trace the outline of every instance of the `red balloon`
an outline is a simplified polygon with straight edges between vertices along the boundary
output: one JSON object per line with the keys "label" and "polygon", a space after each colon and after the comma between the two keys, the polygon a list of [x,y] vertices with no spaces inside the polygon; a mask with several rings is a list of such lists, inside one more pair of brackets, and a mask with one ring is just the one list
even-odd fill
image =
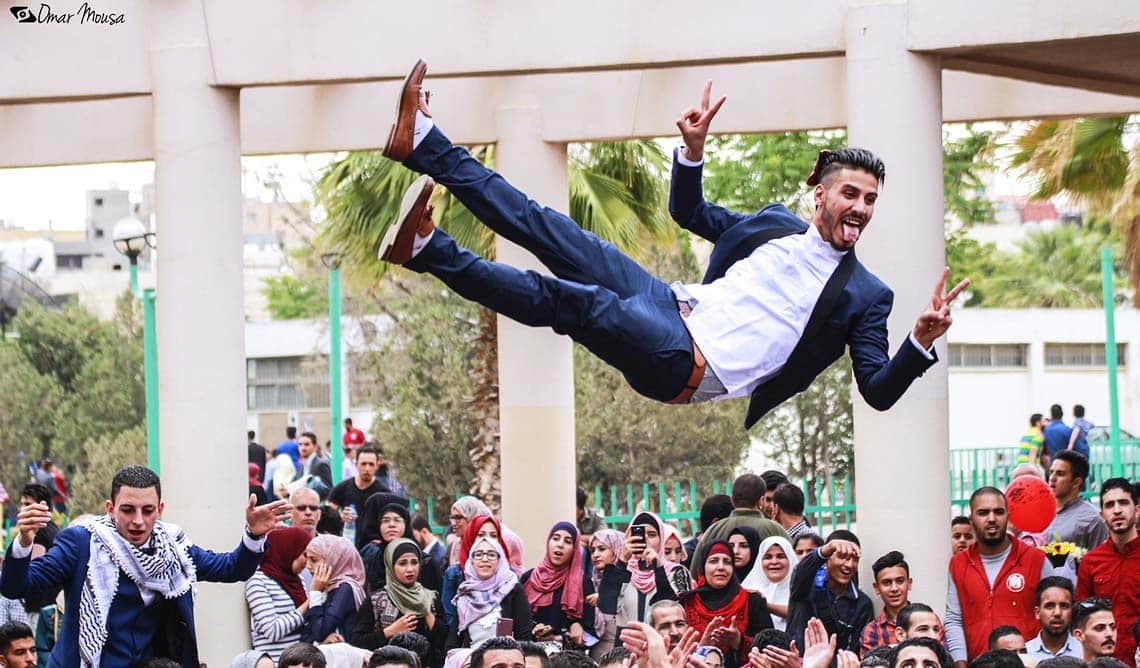
{"label": "red balloon", "polygon": [[1056,501],[1051,489],[1045,481],[1034,476],[1021,476],[1012,481],[1005,490],[1008,506],[1009,521],[1019,530],[1032,533],[1039,533],[1045,530],[1052,522],[1056,514]]}

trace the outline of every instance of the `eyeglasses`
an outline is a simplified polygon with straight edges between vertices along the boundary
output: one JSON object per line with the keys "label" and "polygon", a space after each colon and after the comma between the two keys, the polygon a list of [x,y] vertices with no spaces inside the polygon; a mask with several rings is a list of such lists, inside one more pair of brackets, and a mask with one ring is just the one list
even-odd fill
{"label": "eyeglasses", "polygon": [[471,554],[472,559],[477,561],[481,560],[488,561],[497,560],[499,557],[498,553],[493,551],[478,551]]}
{"label": "eyeglasses", "polygon": [[449,520],[458,522],[467,519],[467,518],[461,515],[449,515]]}
{"label": "eyeglasses", "polygon": [[316,512],[320,510],[320,505],[294,505],[294,509],[301,512]]}

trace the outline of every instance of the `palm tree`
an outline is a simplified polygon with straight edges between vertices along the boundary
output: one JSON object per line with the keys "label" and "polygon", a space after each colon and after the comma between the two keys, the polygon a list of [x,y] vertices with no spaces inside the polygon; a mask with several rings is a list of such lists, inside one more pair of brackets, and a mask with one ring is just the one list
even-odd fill
{"label": "palm tree", "polygon": [[[574,146],[570,152],[569,190],[570,216],[584,228],[638,258],[654,245],[671,240],[675,231],[665,213],[664,175],[667,163],[665,153],[652,140]],[[316,195],[328,214],[317,242],[323,248],[336,249],[348,279],[365,290],[372,290],[392,267],[378,260],[379,243],[390,223],[395,219],[401,196],[417,175],[374,152],[353,152],[329,165],[316,184]],[[496,509],[500,501],[499,476],[499,421],[496,315],[488,309],[481,308],[475,345],[474,388],[470,403],[476,436],[467,448],[476,472],[468,490]],[[447,191],[441,188],[433,196],[437,223],[462,245],[490,259],[495,257],[494,233],[480,222]],[[471,153],[485,164],[493,163],[493,146],[472,146]]]}
{"label": "palm tree", "polygon": [[1038,187],[1035,198],[1046,199],[1062,193],[1087,206],[1091,214],[1109,219],[1124,241],[1124,250],[1134,305],[1140,306],[1140,182],[1140,143],[1134,140],[1140,127],[1139,116],[1044,121],[1036,122],[1014,140],[1013,166],[1021,168],[1027,175],[1036,178]]}

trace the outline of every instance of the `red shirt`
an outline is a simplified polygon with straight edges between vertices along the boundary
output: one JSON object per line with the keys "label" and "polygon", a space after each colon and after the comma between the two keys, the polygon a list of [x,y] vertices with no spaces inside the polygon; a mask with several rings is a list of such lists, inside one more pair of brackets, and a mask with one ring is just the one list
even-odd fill
{"label": "red shirt", "polygon": [[365,444],[366,438],[364,432],[354,427],[347,430],[343,436],[343,446],[357,446]]}
{"label": "red shirt", "polygon": [[1088,551],[1080,562],[1078,570],[1077,601],[1093,596],[1107,597],[1112,603],[1114,617],[1118,628],[1115,658],[1133,667],[1136,644],[1131,631],[1133,625],[1140,616],[1140,536],[1123,545],[1123,550],[1118,550],[1111,539]]}

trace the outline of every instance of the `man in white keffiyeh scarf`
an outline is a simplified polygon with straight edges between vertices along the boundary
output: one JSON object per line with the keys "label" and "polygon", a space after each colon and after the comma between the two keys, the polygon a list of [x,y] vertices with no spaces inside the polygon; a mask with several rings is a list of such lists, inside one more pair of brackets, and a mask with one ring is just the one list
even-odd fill
{"label": "man in white keffiyeh scarf", "polygon": [[147,545],[140,547],[131,544],[118,532],[111,514],[76,523],[90,531],[90,559],[80,601],[79,649],[84,666],[96,666],[108,633],[107,622],[111,604],[117,592],[120,570],[138,587],[145,605],[150,606],[157,596],[172,600],[188,592],[196,579],[196,568],[189,554],[190,542],[179,526],[156,520]]}

